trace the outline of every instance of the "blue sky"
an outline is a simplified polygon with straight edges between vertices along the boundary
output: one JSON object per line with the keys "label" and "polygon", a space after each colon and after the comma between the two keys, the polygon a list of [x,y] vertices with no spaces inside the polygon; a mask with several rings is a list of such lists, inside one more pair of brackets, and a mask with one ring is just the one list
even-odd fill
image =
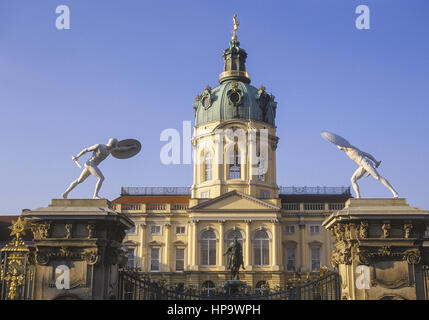
{"label": "blue sky", "polygon": [[[429,98],[429,2],[425,0],[390,0],[362,1],[347,0],[211,1],[161,1],[3,0],[0,4],[0,104],[2,151],[0,159],[0,214],[19,214],[23,208],[47,206],[51,198],[57,198],[81,172],[70,159],[84,147],[105,142],[111,137],[139,139],[144,147],[139,155],[127,160],[108,159],[100,165],[106,179],[100,194],[112,200],[119,195],[121,186],[183,186],[192,184],[192,165],[163,165],[158,156],[164,143],[159,140],[161,131],[167,128],[181,129],[183,120],[193,120],[192,100],[207,85],[215,86],[223,65],[221,54],[228,45],[231,35],[233,13],[237,13],[240,24],[238,35],[242,47],[248,52],[247,69],[255,86],[263,84],[278,100],[277,124],[280,140],[277,152],[277,181],[282,186],[347,186],[356,165],[341,152],[320,137],[320,131],[327,130],[343,135],[352,143],[383,161],[379,171],[411,205],[429,209],[429,144],[428,140]],[[363,197],[391,197],[390,192],[372,178],[363,178],[360,184]],[[55,27],[56,7],[63,4],[70,6],[71,30],[60,30]],[[370,7],[370,30],[357,30],[355,8],[362,3]],[[91,196],[96,178],[91,177],[70,194],[71,198]]]}

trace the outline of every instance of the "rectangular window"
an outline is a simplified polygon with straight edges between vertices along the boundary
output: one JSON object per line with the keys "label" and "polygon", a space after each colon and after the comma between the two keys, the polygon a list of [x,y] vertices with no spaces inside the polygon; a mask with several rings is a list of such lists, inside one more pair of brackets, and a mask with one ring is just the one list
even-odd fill
{"label": "rectangular window", "polygon": [[267,240],[255,240],[254,243],[254,264],[257,265],[269,265],[269,241]]}
{"label": "rectangular window", "polygon": [[208,199],[210,196],[210,190],[206,190],[208,191],[202,191],[200,194],[200,198],[204,199]]}
{"label": "rectangular window", "polygon": [[160,269],[160,248],[151,248],[151,257],[150,262],[151,260],[150,269],[152,271],[159,271]]}
{"label": "rectangular window", "polygon": [[130,268],[135,268],[135,250],[134,248],[128,248],[127,251],[127,267]]}
{"label": "rectangular window", "polygon": [[285,228],[285,233],[288,234],[295,234],[295,225],[286,225]]}
{"label": "rectangular window", "polygon": [[185,226],[176,226],[176,234],[185,234]]}
{"label": "rectangular window", "polygon": [[151,226],[151,234],[161,234],[161,226]]}
{"label": "rectangular window", "polygon": [[320,234],[320,229],[321,231],[320,225],[311,225],[310,224],[309,229],[310,234]]}
{"label": "rectangular window", "polygon": [[319,271],[320,269],[321,247],[312,247],[310,252],[311,256],[311,270],[314,271]]}
{"label": "rectangular window", "polygon": [[238,149],[234,149],[234,151],[230,156],[232,155],[232,159],[229,159],[230,163],[229,168],[229,179],[240,179],[241,177],[241,162],[240,153]]}
{"label": "rectangular window", "polygon": [[287,248],[286,251],[286,259],[287,259],[286,263],[287,267],[287,271],[291,272],[295,272],[296,270],[296,248]]}
{"label": "rectangular window", "polygon": [[270,192],[266,190],[261,190],[260,193],[260,198],[263,199],[269,199],[270,197]]}
{"label": "rectangular window", "polygon": [[176,271],[184,271],[184,248],[176,248]]}
{"label": "rectangular window", "polygon": [[216,240],[202,240],[201,243],[201,265],[216,265]]}

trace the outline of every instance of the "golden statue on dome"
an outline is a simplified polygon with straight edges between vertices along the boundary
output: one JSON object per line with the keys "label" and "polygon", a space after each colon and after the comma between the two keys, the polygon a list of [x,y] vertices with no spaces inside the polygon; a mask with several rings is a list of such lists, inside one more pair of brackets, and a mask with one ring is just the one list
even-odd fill
{"label": "golden statue on dome", "polygon": [[238,37],[237,39],[236,32],[240,23],[239,22],[237,19],[237,14],[234,14],[233,19],[233,28],[232,35],[233,33],[232,39],[233,41],[237,41]]}

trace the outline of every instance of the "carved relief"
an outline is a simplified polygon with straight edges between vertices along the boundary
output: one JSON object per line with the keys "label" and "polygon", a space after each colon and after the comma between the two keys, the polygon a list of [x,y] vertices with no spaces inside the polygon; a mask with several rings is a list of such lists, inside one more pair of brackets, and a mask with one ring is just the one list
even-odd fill
{"label": "carved relief", "polygon": [[201,97],[202,102],[204,109],[207,109],[211,107],[212,105],[212,98],[211,87],[207,85],[204,89],[204,92]]}
{"label": "carved relief", "polygon": [[47,265],[49,261],[49,255],[43,252],[37,251],[35,256],[35,260],[37,264],[42,265]]}
{"label": "carved relief", "polygon": [[82,253],[82,257],[89,265],[93,265],[97,263],[99,259],[99,256],[97,248],[92,248],[88,249],[84,249]]}
{"label": "carved relief", "polygon": [[50,234],[50,229],[51,225],[48,223],[45,223],[41,224],[34,224],[31,226],[31,230],[33,234],[35,240],[43,240],[49,238]]}
{"label": "carved relief", "polygon": [[390,232],[391,226],[389,223],[386,223],[382,225],[383,237],[384,238],[388,238],[390,236]]}
{"label": "carved relief", "polygon": [[40,265],[48,265],[49,261],[58,259],[77,260],[84,260],[90,265],[96,264],[99,260],[100,253],[97,247],[89,248],[76,248],[63,246],[59,248],[45,248],[41,250],[39,248],[36,252],[36,262]]}
{"label": "carved relief", "polygon": [[365,265],[369,265],[371,256],[369,252],[365,250],[359,250],[358,255],[359,261],[360,263]]}
{"label": "carved relief", "polygon": [[93,224],[89,224],[87,225],[88,235],[88,239],[90,239],[94,237],[95,233],[95,225]]}
{"label": "carved relief", "polygon": [[341,249],[334,249],[331,256],[331,265],[334,267],[338,266],[338,264],[343,264],[350,265],[352,262],[352,254],[351,256],[353,246],[350,243],[343,248]]}
{"label": "carved relief", "polygon": [[337,224],[333,227],[332,231],[335,238],[337,242],[343,241],[345,238],[345,229],[343,225],[341,224]]}
{"label": "carved relief", "polygon": [[407,249],[403,254],[403,260],[407,261],[410,264],[416,264],[420,263],[421,259],[421,253],[419,249]]}
{"label": "carved relief", "polygon": [[368,236],[368,222],[366,221],[361,221],[359,228],[359,237],[363,239],[367,238]]}
{"label": "carved relief", "polygon": [[411,224],[404,224],[404,238],[408,239],[410,236],[411,232],[413,228],[413,225]]}
{"label": "carved relief", "polygon": [[378,251],[381,256],[385,256],[390,257],[392,254],[392,250],[391,246],[387,245],[386,245],[382,246],[382,247],[378,249]]}
{"label": "carved relief", "polygon": [[421,259],[421,253],[419,249],[408,249],[404,251],[398,251],[393,250],[391,246],[385,245],[380,248],[371,250],[369,249],[360,249],[358,254],[359,260],[362,264],[368,264],[372,261],[379,260],[385,260],[387,257],[387,260],[401,260],[406,261],[410,264],[416,264],[420,263]]}
{"label": "carved relief", "polygon": [[72,224],[65,224],[65,229],[66,233],[65,238],[67,239],[71,239],[72,235]]}
{"label": "carved relief", "polygon": [[233,117],[235,118],[239,118],[240,116],[238,109],[240,105],[241,107],[242,101],[242,94],[240,89],[238,89],[238,83],[234,80],[231,84],[231,88],[227,93],[230,105],[234,106],[233,113]]}

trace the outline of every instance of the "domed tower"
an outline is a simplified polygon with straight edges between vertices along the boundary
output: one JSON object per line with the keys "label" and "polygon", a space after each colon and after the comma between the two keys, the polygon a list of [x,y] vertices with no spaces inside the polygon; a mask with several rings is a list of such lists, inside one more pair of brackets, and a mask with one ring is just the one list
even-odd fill
{"label": "domed tower", "polygon": [[238,23],[234,14],[234,26],[233,35],[229,48],[223,51],[224,70],[219,77],[219,85],[213,88],[206,86],[203,93],[196,96],[193,104],[195,115],[195,124],[192,142],[194,150],[194,178],[192,188],[192,199],[200,199],[215,198],[225,193],[235,190],[254,197],[277,203],[278,195],[278,187],[276,181],[276,150],[278,139],[276,135],[275,117],[277,104],[274,100],[274,96],[267,93],[265,87],[261,86],[257,88],[251,85],[250,75],[246,71],[246,64],[247,52],[242,49],[236,35]]}

